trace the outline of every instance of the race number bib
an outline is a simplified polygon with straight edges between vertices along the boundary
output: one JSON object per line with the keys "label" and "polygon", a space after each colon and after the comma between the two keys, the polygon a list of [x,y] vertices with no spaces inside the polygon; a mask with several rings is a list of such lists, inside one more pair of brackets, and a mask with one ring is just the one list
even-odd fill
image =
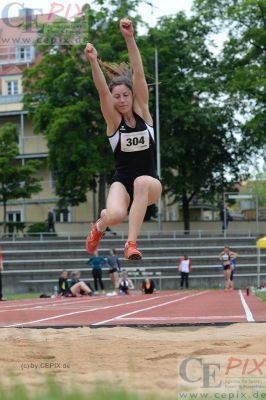
{"label": "race number bib", "polygon": [[145,131],[136,132],[128,133],[121,133],[121,151],[126,152],[132,152],[141,151],[145,150],[149,148],[149,133],[146,129]]}

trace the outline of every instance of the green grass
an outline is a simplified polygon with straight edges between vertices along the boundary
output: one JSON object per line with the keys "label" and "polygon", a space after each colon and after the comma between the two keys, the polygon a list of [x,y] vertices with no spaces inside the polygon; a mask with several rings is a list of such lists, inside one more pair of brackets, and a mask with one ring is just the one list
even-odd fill
{"label": "green grass", "polygon": [[27,293],[23,294],[8,294],[4,296],[5,299],[10,300],[15,300],[26,299],[39,298],[40,294],[38,293]]}
{"label": "green grass", "polygon": [[266,292],[261,292],[257,291],[256,293],[258,297],[259,297],[264,301],[266,302]]}
{"label": "green grass", "polygon": [[20,385],[14,387],[10,390],[5,390],[0,387],[0,400],[63,400],[61,399],[68,400],[160,400],[156,395],[141,395],[134,393],[130,393],[124,390],[120,390],[110,389],[100,387],[89,393],[83,392],[77,390],[73,390],[70,392],[65,391],[60,385],[53,383],[47,383],[47,389],[42,393],[34,394],[30,394],[28,390],[24,386]]}

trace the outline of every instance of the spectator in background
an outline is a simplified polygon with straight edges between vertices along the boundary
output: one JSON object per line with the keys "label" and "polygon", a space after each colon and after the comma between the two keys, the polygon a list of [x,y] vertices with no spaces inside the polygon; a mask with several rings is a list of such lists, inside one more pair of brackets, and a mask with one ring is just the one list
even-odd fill
{"label": "spectator in background", "polygon": [[230,250],[229,246],[224,246],[224,250],[219,254],[219,259],[221,260],[222,266],[224,273],[225,286],[225,290],[233,290],[233,273],[236,263],[236,259],[238,255],[238,254]]}
{"label": "spectator in background", "polygon": [[178,270],[180,273],[180,279],[181,277],[180,284],[180,288],[182,289],[184,284],[184,282],[187,289],[189,288],[189,274],[192,270],[191,266],[191,262],[187,255],[186,254],[179,260],[178,265]]}
{"label": "spectator in background", "polygon": [[105,258],[98,255],[98,251],[97,250],[93,253],[95,254],[87,261],[87,265],[88,264],[92,266],[92,274],[94,281],[95,292],[98,292],[98,281],[102,291],[104,291],[104,285],[102,279],[102,268],[105,264],[106,266],[106,260]]}
{"label": "spectator in background", "polygon": [[134,285],[131,279],[129,279],[128,274],[125,270],[123,272],[122,270],[121,276],[118,282],[119,292],[119,294],[125,295],[129,295],[130,294],[130,290],[132,290],[134,289]]}
{"label": "spectator in background", "polygon": [[224,232],[228,227],[229,221],[232,221],[232,217],[231,216],[228,208],[226,207],[222,207],[220,211],[220,219],[222,222],[222,231]]}
{"label": "spectator in background", "polygon": [[3,263],[3,257],[2,250],[0,247],[0,301],[5,301],[4,297],[3,299],[2,288],[2,279]]}
{"label": "spectator in background", "polygon": [[71,274],[70,286],[72,287],[73,286],[77,283],[82,282],[86,284],[91,291],[92,292],[93,292],[93,288],[91,286],[89,282],[81,281],[80,279],[81,275],[80,271],[72,271]]}
{"label": "spectator in background", "polygon": [[90,289],[85,283],[80,281],[74,283],[71,287],[71,281],[68,280],[68,271],[64,270],[61,274],[58,283],[59,290],[58,293],[59,296],[74,297],[78,297],[84,295],[91,295],[92,293]]}
{"label": "spectator in background", "polygon": [[49,208],[48,211],[48,216],[47,220],[48,224],[48,232],[53,232],[54,234],[55,230],[55,225],[54,214],[51,208]]}
{"label": "spectator in background", "polygon": [[142,283],[142,285],[141,289],[144,294],[151,294],[156,290],[155,288],[155,284],[153,280],[148,278],[145,278]]}
{"label": "spectator in background", "polygon": [[113,291],[116,291],[118,289],[119,273],[121,269],[121,267],[119,259],[116,254],[116,250],[112,248],[111,248],[109,254],[110,252],[110,254],[107,259],[107,263],[109,267],[109,272],[112,285]]}
{"label": "spectator in background", "polygon": [[229,247],[230,255],[231,266],[230,281],[230,289],[233,290],[234,288],[234,274],[236,266],[236,258],[238,257],[238,253],[234,252],[231,251]]}

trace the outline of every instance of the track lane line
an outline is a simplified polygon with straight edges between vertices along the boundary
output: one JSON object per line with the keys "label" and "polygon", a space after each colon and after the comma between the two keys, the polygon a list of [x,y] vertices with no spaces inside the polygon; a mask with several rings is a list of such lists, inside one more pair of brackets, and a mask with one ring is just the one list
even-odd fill
{"label": "track lane line", "polygon": [[163,303],[153,306],[137,310],[128,313],[122,314],[113,318],[107,320],[96,322],[98,323],[93,323],[92,326],[98,326],[116,320],[122,319],[125,317],[141,312],[146,311],[160,307],[171,304],[177,302],[182,301],[198,296],[208,293],[210,291],[205,291],[203,292],[197,293],[183,297],[173,300]]}
{"label": "track lane line", "polygon": [[[19,308],[9,308],[4,310],[0,309],[0,313],[16,311],[27,311],[35,310],[33,311],[40,310],[47,310],[49,306],[50,307],[52,311],[52,307],[61,306],[75,305],[77,306],[90,302],[101,301],[106,299],[105,297],[95,298],[88,297],[88,298],[81,300],[72,300],[75,298],[71,298],[71,300],[67,299],[58,299],[52,302],[35,305],[37,303],[31,303],[30,305],[26,304],[25,305],[17,306]],[[15,304],[14,307],[16,306]],[[63,307],[58,307],[61,308]]]}
{"label": "track lane line", "polygon": [[3,328],[16,327],[28,325],[52,320],[62,318],[69,316],[92,312],[97,311],[99,311],[123,306],[128,305],[146,302],[147,301],[151,301],[167,297],[172,297],[177,295],[181,293],[174,293],[174,294],[158,296],[157,294],[153,297],[147,299],[143,299],[143,298],[140,300],[123,303],[102,307],[97,307],[93,309],[90,309],[84,310],[68,313],[61,314],[50,317],[40,319],[31,321],[12,324],[6,325],[0,325]]}
{"label": "track lane line", "polygon": [[245,312],[247,321],[250,322],[255,322],[254,318],[253,317],[252,313],[244,298],[243,294],[241,290],[239,290],[240,299]]}
{"label": "track lane line", "polygon": [[222,319],[233,318],[242,319],[246,319],[246,316],[244,315],[230,315],[226,316],[209,316],[201,317],[197,316],[181,317],[146,317],[148,318],[142,317],[137,318],[139,317],[120,318],[124,321],[129,320],[127,321],[134,320],[142,320],[153,321],[151,320],[159,321],[185,320],[189,320],[191,319],[196,320],[207,319],[205,320]]}

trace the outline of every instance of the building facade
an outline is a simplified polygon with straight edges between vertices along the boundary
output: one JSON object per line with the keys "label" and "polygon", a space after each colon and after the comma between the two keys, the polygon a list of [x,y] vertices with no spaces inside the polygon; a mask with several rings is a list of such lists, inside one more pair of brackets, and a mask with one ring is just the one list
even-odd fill
{"label": "building facade", "polygon": [[[11,223],[25,223],[25,225],[30,225],[37,222],[43,222],[47,219],[48,209],[52,209],[57,223],[66,223],[86,221],[93,219],[92,203],[93,203],[92,193],[88,193],[88,201],[77,207],[70,207],[66,210],[61,211],[57,210],[57,199],[54,188],[55,183],[52,171],[49,169],[48,160],[48,150],[45,137],[40,133],[36,135],[33,131],[32,123],[28,117],[28,111],[23,109],[23,95],[22,76],[24,68],[30,68],[40,61],[41,57],[36,50],[34,43],[37,37],[37,33],[32,26],[30,30],[23,27],[26,21],[31,17],[31,21],[46,23],[53,22],[55,16],[50,14],[34,16],[29,9],[23,9],[18,17],[0,20],[0,127],[9,122],[13,123],[17,126],[19,134],[19,151],[18,162],[25,164],[29,160],[36,159],[42,161],[42,166],[38,172],[38,176],[41,180],[42,190],[37,194],[28,199],[9,201],[7,208],[7,221]],[[0,222],[3,221],[3,208],[0,203]]]}

